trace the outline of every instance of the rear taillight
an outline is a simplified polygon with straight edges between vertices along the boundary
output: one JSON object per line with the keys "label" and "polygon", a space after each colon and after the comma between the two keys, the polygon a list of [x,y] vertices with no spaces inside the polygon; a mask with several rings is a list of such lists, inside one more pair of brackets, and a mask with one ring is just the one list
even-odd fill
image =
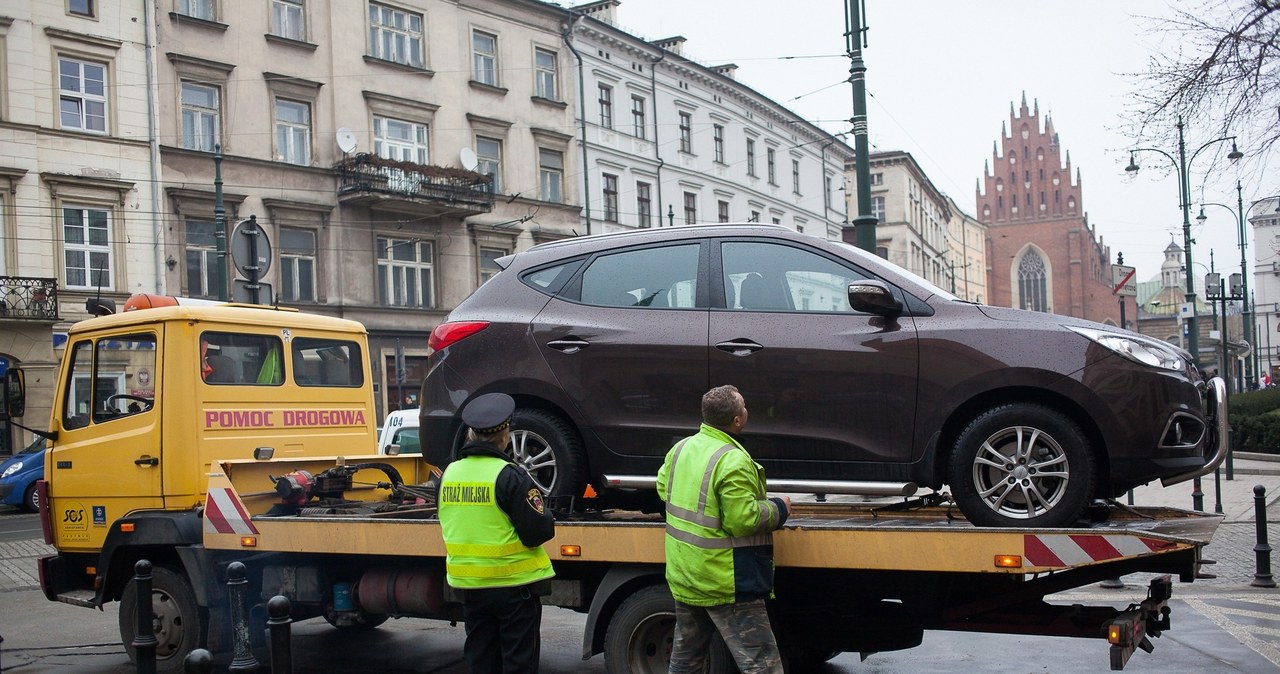
{"label": "rear taillight", "polygon": [[428,343],[429,348],[433,351],[439,351],[488,327],[490,322],[484,321],[462,321],[444,323],[438,326],[432,331]]}

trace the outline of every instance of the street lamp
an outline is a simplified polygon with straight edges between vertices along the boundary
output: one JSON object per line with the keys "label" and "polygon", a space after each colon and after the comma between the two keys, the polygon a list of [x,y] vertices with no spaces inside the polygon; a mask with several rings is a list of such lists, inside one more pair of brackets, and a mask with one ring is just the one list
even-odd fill
{"label": "street lamp", "polygon": [[[1207,219],[1204,209],[1205,206],[1217,206],[1227,210],[1236,216],[1238,228],[1237,233],[1240,252],[1241,286],[1240,296],[1243,301],[1249,297],[1248,284],[1249,269],[1246,257],[1245,216],[1243,205],[1241,182],[1237,180],[1237,208],[1235,209],[1223,204],[1210,202],[1201,204],[1200,214],[1196,218],[1199,224],[1203,225]],[[1246,361],[1246,388],[1251,390],[1254,386],[1256,379],[1254,351],[1257,347],[1253,333],[1254,327],[1251,321],[1250,309],[1247,300],[1242,302],[1242,315],[1244,328],[1242,338],[1251,346]]]}
{"label": "street lamp", "polygon": [[1176,124],[1178,132],[1178,156],[1177,160],[1170,153],[1154,148],[1135,148],[1131,150],[1130,163],[1124,170],[1131,173],[1140,170],[1135,160],[1135,153],[1144,151],[1155,152],[1169,159],[1177,172],[1179,180],[1179,197],[1183,215],[1183,230],[1184,236],[1186,287],[1185,301],[1190,305],[1189,326],[1189,350],[1195,364],[1199,366],[1198,335],[1192,262],[1190,212],[1190,189],[1188,169],[1190,164],[1201,151],[1214,144],[1228,140],[1232,141],[1232,151],[1226,156],[1234,162],[1244,156],[1236,147],[1235,136],[1223,137],[1207,142],[1194,151],[1189,159],[1187,158],[1184,134],[1184,125],[1180,115]]}

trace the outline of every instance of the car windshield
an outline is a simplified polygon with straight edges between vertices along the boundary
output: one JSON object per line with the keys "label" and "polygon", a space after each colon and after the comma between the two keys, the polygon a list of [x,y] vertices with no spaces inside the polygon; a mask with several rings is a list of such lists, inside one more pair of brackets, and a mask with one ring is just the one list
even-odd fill
{"label": "car windshield", "polygon": [[40,451],[44,448],[45,438],[36,438],[32,443],[22,450],[17,454],[33,454]]}
{"label": "car windshield", "polygon": [[[932,295],[936,295],[948,300],[957,301],[963,301],[952,293],[942,289],[926,279],[910,271],[882,258],[876,257],[881,263],[892,265],[901,273],[911,276],[915,282],[929,289]],[[872,257],[869,253],[846,242],[840,241],[832,242],[861,256]]]}

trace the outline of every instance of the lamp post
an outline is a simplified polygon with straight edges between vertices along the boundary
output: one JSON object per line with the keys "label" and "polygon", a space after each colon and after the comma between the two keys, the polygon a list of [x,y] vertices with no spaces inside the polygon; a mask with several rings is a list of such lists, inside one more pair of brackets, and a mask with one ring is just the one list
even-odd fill
{"label": "lamp post", "polygon": [[1249,295],[1248,286],[1249,267],[1246,257],[1245,216],[1243,205],[1241,182],[1237,180],[1237,208],[1235,209],[1223,204],[1210,202],[1202,203],[1200,213],[1196,219],[1202,226],[1208,218],[1204,212],[1204,206],[1215,206],[1223,208],[1235,215],[1237,220],[1238,246],[1240,250],[1241,288],[1243,331],[1242,339],[1250,345],[1250,351],[1246,358],[1245,381],[1246,390],[1253,389],[1256,381],[1255,352],[1257,348],[1254,335],[1255,327],[1251,320],[1250,308],[1247,299]]}
{"label": "lamp post", "polygon": [[[1230,368],[1228,364],[1227,317],[1227,302],[1236,300],[1247,301],[1247,296],[1242,289],[1243,275],[1239,273],[1231,274],[1228,286],[1224,287],[1224,281],[1219,273],[1210,273],[1205,276],[1206,296],[1211,302],[1218,299],[1221,303],[1221,322],[1220,326],[1221,358],[1220,373],[1225,383],[1225,397],[1230,398],[1231,387]],[[1233,446],[1230,436],[1233,430],[1228,427],[1228,450],[1226,462],[1228,480],[1233,480]],[[1217,471],[1214,478],[1217,479]]]}
{"label": "lamp post", "polygon": [[1131,150],[1130,163],[1124,170],[1133,174],[1140,169],[1135,160],[1135,153],[1145,151],[1158,153],[1171,161],[1179,177],[1179,197],[1183,215],[1186,288],[1185,298],[1190,307],[1188,322],[1189,350],[1195,364],[1199,365],[1199,345],[1195,303],[1194,276],[1192,265],[1192,244],[1190,218],[1190,196],[1189,167],[1199,153],[1211,145],[1228,140],[1232,141],[1232,151],[1227,155],[1229,160],[1236,161],[1244,156],[1236,146],[1234,135],[1212,140],[1202,145],[1187,158],[1183,121],[1179,115],[1176,125],[1178,133],[1178,158],[1157,148],[1135,148]]}

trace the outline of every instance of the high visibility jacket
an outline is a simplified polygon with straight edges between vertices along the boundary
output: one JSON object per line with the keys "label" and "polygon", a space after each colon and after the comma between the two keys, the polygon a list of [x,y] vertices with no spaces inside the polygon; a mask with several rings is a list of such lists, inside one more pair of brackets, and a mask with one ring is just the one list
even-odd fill
{"label": "high visibility jacket", "polygon": [[439,517],[447,555],[446,561],[447,581],[454,588],[471,589],[519,586],[555,576],[549,558],[542,546],[526,546],[520,539],[510,517],[498,505],[496,484],[500,473],[510,464],[502,458],[479,455],[460,459],[450,464],[443,474],[439,491]]}
{"label": "high visibility jacket", "polygon": [[731,435],[703,423],[698,434],[683,440],[669,451],[658,476],[658,492],[666,503],[666,578],[674,599],[695,606],[715,606],[770,597],[773,586],[772,531],[781,527],[787,515],[780,499],[767,499],[764,470]]}

